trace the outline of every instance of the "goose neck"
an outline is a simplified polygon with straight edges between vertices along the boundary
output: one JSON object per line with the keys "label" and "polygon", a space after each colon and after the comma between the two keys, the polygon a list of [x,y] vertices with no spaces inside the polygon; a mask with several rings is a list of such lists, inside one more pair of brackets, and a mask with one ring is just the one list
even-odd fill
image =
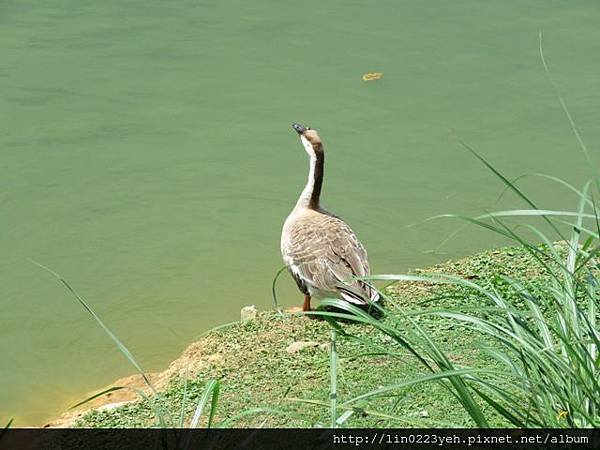
{"label": "goose neck", "polygon": [[321,152],[310,155],[309,166],[309,172],[306,185],[301,194],[296,205],[296,208],[300,208],[319,209],[320,203],[321,188],[322,188],[324,172],[324,154]]}

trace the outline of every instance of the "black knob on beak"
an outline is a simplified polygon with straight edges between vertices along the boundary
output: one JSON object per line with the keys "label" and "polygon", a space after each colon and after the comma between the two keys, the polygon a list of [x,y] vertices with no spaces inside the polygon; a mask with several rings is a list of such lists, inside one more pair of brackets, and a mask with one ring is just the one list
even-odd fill
{"label": "black knob on beak", "polygon": [[307,131],[307,128],[304,126],[298,123],[293,123],[292,126],[295,131],[300,135],[301,135]]}

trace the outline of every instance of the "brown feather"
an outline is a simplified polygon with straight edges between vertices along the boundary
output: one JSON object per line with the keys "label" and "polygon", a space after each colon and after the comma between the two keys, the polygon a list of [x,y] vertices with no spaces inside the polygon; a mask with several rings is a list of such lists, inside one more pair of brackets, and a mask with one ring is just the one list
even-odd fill
{"label": "brown feather", "polygon": [[352,278],[369,275],[369,267],[366,250],[350,227],[341,219],[326,212],[309,209],[293,212],[284,225],[282,244],[282,253],[286,263],[294,275],[319,294],[338,292],[340,284],[346,284],[354,290],[364,295],[366,300],[372,298],[374,294],[369,286]]}

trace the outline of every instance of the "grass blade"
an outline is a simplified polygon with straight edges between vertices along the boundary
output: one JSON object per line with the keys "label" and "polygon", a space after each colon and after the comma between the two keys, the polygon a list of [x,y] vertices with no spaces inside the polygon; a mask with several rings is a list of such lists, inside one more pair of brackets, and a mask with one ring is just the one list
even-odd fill
{"label": "grass blade", "polygon": [[129,350],[115,334],[110,329],[97,314],[91,306],[61,275],[49,268],[33,260],[29,260],[35,265],[45,270],[54,276],[77,300],[92,317],[96,322],[100,326],[116,345],[121,352],[140,374],[143,378],[146,384],[151,388],[153,392],[156,392],[152,384],[148,378],[145,372]]}
{"label": "grass blade", "polygon": [[[514,192],[530,206],[535,209],[539,209],[525,194],[512,183],[484,158],[480,155],[472,148],[467,144],[461,140],[459,142],[478,159],[504,183],[508,187]],[[543,216],[545,220],[557,234],[561,239],[565,240],[565,239],[560,232],[548,217]]]}
{"label": "grass blade", "polygon": [[279,269],[274,278],[272,284],[272,296],[273,308],[282,318],[284,314],[280,306],[279,305],[276,292],[276,284],[279,277],[287,268],[288,267],[284,266],[283,267]]}
{"label": "grass blade", "polygon": [[[539,51],[544,70],[553,88],[555,93],[559,100],[561,107],[569,122],[571,128],[577,140],[579,145],[583,152],[588,163],[588,167],[591,169],[595,167],[587,147],[580,134],[570,112],[562,95],[559,90],[557,85],[546,62],[543,49],[543,38],[541,30],[539,33]],[[597,186],[600,190],[600,181],[597,171],[593,171],[592,176],[593,174]]]}
{"label": "grass blade", "polygon": [[125,389],[127,389],[127,387],[121,386],[117,386],[115,387],[111,387],[107,389],[101,391],[85,399],[70,407],[69,410],[74,409],[91,401],[109,393],[120,390]]}
{"label": "grass blade", "polygon": [[331,332],[330,351],[330,399],[331,421],[331,428],[337,428],[337,373],[338,365],[337,354],[336,335],[336,331],[334,328]]}
{"label": "grass blade", "polygon": [[198,403],[193,417],[190,425],[190,429],[197,428],[199,422],[203,411],[208,401],[209,397],[211,398],[211,405],[208,422],[208,428],[210,428],[213,419],[217,404],[220,387],[220,383],[213,379],[208,382],[205,387]]}
{"label": "grass blade", "polygon": [[5,426],[0,432],[0,440],[1,440],[3,436],[11,426],[14,420],[14,418],[10,418],[6,425]]}

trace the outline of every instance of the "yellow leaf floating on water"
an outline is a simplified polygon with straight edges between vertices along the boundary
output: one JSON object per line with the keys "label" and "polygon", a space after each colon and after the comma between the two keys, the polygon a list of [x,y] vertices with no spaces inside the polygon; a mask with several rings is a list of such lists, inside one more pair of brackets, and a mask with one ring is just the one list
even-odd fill
{"label": "yellow leaf floating on water", "polygon": [[362,79],[365,81],[373,81],[381,79],[383,75],[383,73],[379,72],[375,72],[371,73],[367,73],[362,76]]}

